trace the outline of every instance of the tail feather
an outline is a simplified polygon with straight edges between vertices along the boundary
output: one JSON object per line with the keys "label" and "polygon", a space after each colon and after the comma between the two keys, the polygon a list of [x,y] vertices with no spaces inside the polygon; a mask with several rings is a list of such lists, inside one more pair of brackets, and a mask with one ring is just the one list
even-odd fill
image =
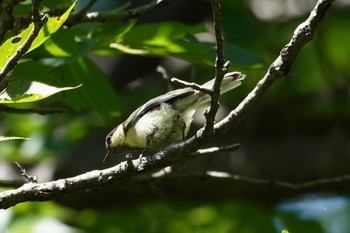
{"label": "tail feather", "polygon": [[[241,72],[230,72],[225,75],[222,81],[220,92],[222,94],[223,94],[241,85],[241,81],[245,78],[245,75],[240,73]],[[212,89],[215,81],[215,79],[213,79],[202,85],[203,88]],[[201,92],[202,97],[201,101],[198,101],[202,104],[204,104],[209,101],[210,101],[210,96],[206,94],[202,93]]]}
{"label": "tail feather", "polygon": [[[239,86],[241,83],[241,79],[242,81],[245,77],[245,75],[240,73],[241,72],[230,72],[225,75],[222,81],[221,88],[221,92],[222,94],[234,88]],[[215,79],[213,79],[202,85],[202,87],[209,89],[212,89],[213,85],[214,85]]]}

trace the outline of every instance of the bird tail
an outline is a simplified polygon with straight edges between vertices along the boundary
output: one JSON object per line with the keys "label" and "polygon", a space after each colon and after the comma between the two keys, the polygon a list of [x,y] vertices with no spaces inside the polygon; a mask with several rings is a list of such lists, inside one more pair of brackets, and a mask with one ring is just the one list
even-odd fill
{"label": "bird tail", "polygon": [[[245,74],[241,74],[240,72],[232,72],[225,74],[225,75],[222,81],[220,93],[223,94],[241,85],[241,81],[245,78]],[[215,81],[215,79],[213,79],[202,85],[202,87],[208,89],[212,89]]]}
{"label": "bird tail", "polygon": [[[220,94],[223,94],[241,85],[241,81],[245,78],[246,75],[239,72],[229,72],[231,73],[226,73],[222,81],[220,92]],[[209,100],[210,102],[210,96],[206,94],[202,93],[198,93],[201,95],[199,103],[201,103],[200,105],[207,103]],[[215,79],[213,79],[202,85],[202,87],[208,89],[212,89],[215,81]]]}

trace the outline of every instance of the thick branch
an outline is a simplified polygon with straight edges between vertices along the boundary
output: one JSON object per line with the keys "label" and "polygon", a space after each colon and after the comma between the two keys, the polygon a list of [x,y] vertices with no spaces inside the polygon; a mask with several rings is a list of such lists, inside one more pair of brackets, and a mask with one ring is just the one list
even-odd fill
{"label": "thick branch", "polygon": [[159,156],[148,160],[145,157],[141,162],[140,159],[133,160],[127,159],[128,160],[113,167],[102,170],[97,170],[73,177],[39,184],[33,183],[28,183],[17,189],[6,191],[0,193],[0,209],[6,209],[19,203],[30,201],[45,201],[53,199],[64,194],[80,190],[102,186],[104,186],[109,183],[114,183],[121,180],[126,180],[131,178],[144,171],[150,171],[168,166],[177,161],[182,161],[182,158],[177,158],[173,152],[173,155],[168,157]]}
{"label": "thick branch", "polygon": [[[79,190],[101,186],[124,179],[128,179],[142,172],[151,171],[155,169],[166,167],[180,161],[196,158],[199,154],[192,154],[196,151],[206,142],[214,139],[214,137],[203,137],[203,133],[204,129],[202,128],[194,136],[183,142],[169,146],[169,147],[151,156],[149,160],[144,157],[140,164],[139,159],[133,161],[129,160],[108,169],[93,171],[75,177],[39,184],[28,183],[17,189],[0,193],[0,208],[5,209],[22,202],[31,201],[41,201],[50,200],[63,194]],[[221,121],[214,125],[217,135],[222,135],[235,126],[242,120],[274,82],[281,77],[287,74],[297,55],[301,49],[307,42],[311,40],[321,19],[330,6],[333,0],[319,0],[316,6],[307,20],[298,26],[290,42],[284,47],[279,56],[270,67],[264,77],[235,110],[231,112],[228,116]]]}

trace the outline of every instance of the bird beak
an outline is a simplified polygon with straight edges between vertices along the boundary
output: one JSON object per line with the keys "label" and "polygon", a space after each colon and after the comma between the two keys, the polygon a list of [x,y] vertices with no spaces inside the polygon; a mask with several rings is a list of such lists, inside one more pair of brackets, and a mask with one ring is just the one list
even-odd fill
{"label": "bird beak", "polygon": [[115,150],[113,148],[109,148],[108,147],[107,152],[103,160],[103,162],[105,162],[109,159],[112,154],[114,154]]}

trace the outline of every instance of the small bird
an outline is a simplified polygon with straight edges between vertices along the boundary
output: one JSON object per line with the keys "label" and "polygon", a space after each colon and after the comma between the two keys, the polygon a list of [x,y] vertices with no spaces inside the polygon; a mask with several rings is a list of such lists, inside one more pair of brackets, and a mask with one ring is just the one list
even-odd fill
{"label": "small bird", "polygon": [[[198,108],[210,102],[210,96],[202,91],[196,90],[190,87],[174,90],[150,100],[133,112],[126,120],[111,131],[107,136],[105,141],[107,152],[103,161],[105,162],[112,154],[130,150],[131,149],[143,149],[140,158],[146,149],[161,150],[171,143],[177,141],[183,140],[187,135],[195,113]],[[222,94],[239,86],[246,75],[237,72],[230,72],[225,75],[222,83],[220,93]],[[200,86],[206,89],[212,90],[215,78]]]}

